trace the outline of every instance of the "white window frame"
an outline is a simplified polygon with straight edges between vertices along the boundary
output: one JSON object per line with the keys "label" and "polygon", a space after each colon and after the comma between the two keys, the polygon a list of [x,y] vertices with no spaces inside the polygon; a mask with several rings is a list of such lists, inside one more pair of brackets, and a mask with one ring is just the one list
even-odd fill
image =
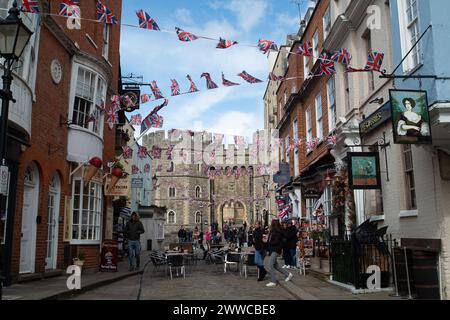
{"label": "white window frame", "polygon": [[329,34],[331,30],[331,5],[329,5],[325,12],[323,16],[323,27],[324,39],[326,39]]}
{"label": "white window frame", "polygon": [[[72,181],[72,197],[70,229],[71,244],[97,244],[101,242],[102,228],[103,197],[102,192],[102,184],[93,180],[90,181],[87,188],[89,190],[94,185],[97,189],[97,198],[94,193],[94,199],[97,203],[97,208],[94,212],[91,208],[91,194],[85,194],[84,178],[78,177],[74,177]],[[87,206],[88,215],[87,219],[88,233],[91,226],[94,230],[94,234],[93,239],[81,239],[81,233],[83,218],[83,211],[87,210],[83,209],[86,196],[88,199],[88,208]],[[73,232],[74,226],[78,226],[78,238],[74,238]],[[75,194],[75,186],[78,181],[80,188],[80,195]],[[78,212],[78,224],[74,224],[74,213],[76,209]],[[75,206],[75,202],[76,196],[79,196],[78,210]],[[92,219],[93,223],[91,225],[90,220],[91,214],[94,215]]]}
{"label": "white window frame", "polygon": [[[407,210],[417,210],[417,181],[414,172],[413,155],[412,150],[412,146],[405,143],[402,147],[403,168],[405,183],[406,205]],[[413,182],[413,186],[411,186],[410,181],[410,176]],[[414,199],[411,199],[413,195]]]}
{"label": "white window frame", "polygon": [[[101,108],[106,108],[107,83],[101,75],[93,69],[79,63],[75,63],[73,69],[71,90],[72,90],[69,114],[71,118],[71,126],[76,126],[97,135],[101,138],[103,138],[104,121],[104,115],[101,115]],[[74,112],[76,99],[87,101],[90,105],[88,112],[83,113],[85,117],[84,120],[86,122],[87,116],[93,112],[98,116],[95,125],[93,121],[83,125],[78,124],[79,117],[74,120]],[[93,78],[92,83],[94,87],[92,93],[92,97],[84,96],[77,92],[79,71],[80,69],[84,72],[90,73]],[[99,95],[99,83],[103,83],[103,93]]]}
{"label": "white window frame", "polygon": [[316,136],[321,142],[323,139],[323,110],[322,97],[320,93],[319,95],[317,95],[315,99],[316,127]]}
{"label": "white window frame", "polygon": [[309,65],[309,63],[310,57],[307,56],[303,56],[304,70],[304,78],[307,79],[311,71]]}
{"label": "white window frame", "polygon": [[102,46],[102,55],[108,62],[109,56],[109,50],[110,32],[110,25],[106,23],[104,23],[103,33]]}
{"label": "white window frame", "polygon": [[319,35],[318,30],[316,30],[313,36],[312,43],[313,41],[313,64],[314,66],[319,56]]}
{"label": "white window frame", "polygon": [[336,127],[337,120],[336,99],[336,87],[335,78],[333,77],[328,80],[327,85],[327,93],[328,115],[328,121],[329,133],[331,133]]}
{"label": "white window frame", "polygon": [[[294,151],[294,174],[296,178],[299,174],[299,152],[298,145],[296,145]],[[293,137],[294,141],[297,141],[299,139],[298,130],[298,121],[296,118],[293,123]]]}
{"label": "white window frame", "polygon": [[[310,107],[306,110],[305,114],[306,122],[305,120],[306,128],[306,138],[307,142],[312,141],[313,138],[312,119],[311,107]],[[309,148],[308,151],[310,151]]]}
{"label": "white window frame", "polygon": [[317,200],[315,199],[307,198],[306,201],[306,218],[310,221],[312,221],[312,217],[313,211],[314,206]]}
{"label": "white window frame", "polygon": [[[403,58],[412,47],[412,45],[416,42],[420,35],[420,22],[419,1],[415,0],[398,0],[398,8],[400,35],[400,40],[402,54]],[[413,50],[408,56],[403,63],[403,69],[404,73],[408,73],[415,68],[419,66],[422,62],[422,52],[421,43],[419,42]],[[412,16],[411,21],[408,15],[408,11],[412,4],[416,4],[416,16]],[[412,37],[411,30],[415,31],[414,37]]]}
{"label": "white window frame", "polygon": [[[166,220],[168,225],[172,225],[176,224],[177,219],[176,218],[176,212],[173,210],[169,210],[167,213],[167,220]],[[173,218],[174,216],[173,222],[170,222],[169,216],[170,218],[170,213],[173,213]]]}
{"label": "white window frame", "polygon": [[288,153],[288,148],[290,144],[290,137],[288,136],[285,137],[285,141],[284,143],[285,145],[284,150],[286,158],[286,162],[288,163],[290,162],[289,151]]}

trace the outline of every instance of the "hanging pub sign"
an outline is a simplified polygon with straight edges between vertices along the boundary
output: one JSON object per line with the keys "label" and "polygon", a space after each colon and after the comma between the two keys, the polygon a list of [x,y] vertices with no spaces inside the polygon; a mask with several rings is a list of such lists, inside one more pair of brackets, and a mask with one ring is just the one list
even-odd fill
{"label": "hanging pub sign", "polygon": [[392,120],[395,144],[431,144],[432,142],[430,123],[430,119],[428,107],[427,92],[425,91],[413,90],[390,90]]}
{"label": "hanging pub sign", "polygon": [[348,161],[349,165],[348,166],[349,185],[351,189],[380,189],[381,187],[380,171],[379,162],[379,154],[376,152],[358,152],[356,153],[351,152],[347,153]]}
{"label": "hanging pub sign", "polygon": [[121,97],[121,109],[127,112],[131,112],[140,108],[140,88],[138,85],[137,87],[131,86],[127,86],[123,88],[122,89],[120,93]]}

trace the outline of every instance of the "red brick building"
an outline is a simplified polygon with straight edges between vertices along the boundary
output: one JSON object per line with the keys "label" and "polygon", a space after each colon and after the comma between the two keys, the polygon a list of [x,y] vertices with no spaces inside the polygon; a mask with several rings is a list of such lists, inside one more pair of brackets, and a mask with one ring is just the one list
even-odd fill
{"label": "red brick building", "polygon": [[[322,45],[331,26],[329,0],[319,0],[313,10],[308,11],[305,18],[305,24],[299,31],[300,40],[295,42],[290,51],[295,52],[302,43],[309,43],[313,49],[313,58],[291,53],[288,60],[288,68],[285,74],[286,78],[297,77],[301,79],[284,81],[277,93],[279,109],[279,122],[278,127],[283,146],[281,159],[286,159],[290,164],[292,183],[285,186],[285,194],[289,194],[292,201],[298,202],[294,207],[293,216],[310,220],[313,205],[322,194],[325,198],[329,193],[329,189],[326,183],[326,177],[333,174],[334,159],[329,153],[328,137],[334,133],[334,128],[336,123],[334,78],[324,75],[319,76],[320,72],[320,61],[318,57],[327,50]],[[293,150],[286,148],[299,140],[299,142]],[[331,199],[327,199],[327,205],[331,206]]]}
{"label": "red brick building", "polygon": [[[7,277],[6,284],[25,278],[53,273],[72,263],[72,259],[81,251],[86,255],[85,267],[98,267],[101,241],[112,237],[109,233],[112,216],[112,198],[103,195],[103,175],[108,170],[106,163],[115,160],[115,127],[107,124],[100,110],[110,104],[110,96],[118,93],[119,75],[119,58],[120,26],[96,22],[96,1],[81,1],[81,17],[92,20],[81,20],[81,29],[69,29],[67,18],[58,16],[60,2],[40,1],[42,14],[21,14],[22,18],[30,20],[34,36],[23,56],[28,73],[27,78],[16,74],[13,82],[22,85],[12,90],[15,97],[19,97],[18,105],[30,109],[30,128],[21,125],[20,119],[10,119],[13,135],[8,142],[8,162],[11,172],[11,179],[6,218],[2,214],[2,273]],[[103,168],[86,186],[83,177],[85,165],[93,156],[103,159]],[[117,0],[104,3],[120,21],[122,2]],[[87,118],[91,114],[97,115],[97,121],[88,123]],[[28,89],[30,97],[26,100],[21,92]]]}

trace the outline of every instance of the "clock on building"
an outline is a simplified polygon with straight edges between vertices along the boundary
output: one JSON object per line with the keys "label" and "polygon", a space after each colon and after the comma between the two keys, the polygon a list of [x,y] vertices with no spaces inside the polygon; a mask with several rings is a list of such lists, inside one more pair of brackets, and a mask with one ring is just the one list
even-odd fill
{"label": "clock on building", "polygon": [[62,76],[62,67],[60,63],[57,59],[54,59],[51,63],[50,69],[52,78],[55,84],[59,84],[61,82]]}

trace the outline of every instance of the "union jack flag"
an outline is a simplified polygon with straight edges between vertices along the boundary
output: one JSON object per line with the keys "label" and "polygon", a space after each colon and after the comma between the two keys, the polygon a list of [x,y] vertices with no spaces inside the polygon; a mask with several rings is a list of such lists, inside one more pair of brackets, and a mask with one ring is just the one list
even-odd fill
{"label": "union jack flag", "polygon": [[213,89],[218,88],[217,84],[215,83],[214,82],[211,78],[210,74],[208,73],[202,73],[201,77],[205,77],[206,79],[206,83],[207,89]]}
{"label": "union jack flag", "polygon": [[22,3],[22,7],[21,5],[20,11],[24,12],[35,13],[39,13],[40,11],[39,5],[39,1],[29,0],[23,0]]}
{"label": "union jack flag", "polygon": [[115,124],[119,123],[118,122],[118,116],[115,110],[113,109],[108,109],[106,112],[106,113],[108,117],[108,122]]}
{"label": "union jack flag", "polygon": [[331,56],[331,60],[336,61],[334,62],[340,63],[344,65],[349,65],[352,58],[352,56],[350,52],[346,49],[345,48],[341,48],[340,50],[336,52]]}
{"label": "union jack flag", "polygon": [[116,95],[112,95],[114,96],[111,96],[111,100],[113,108],[115,111],[119,111],[120,109],[120,96]]}
{"label": "union jack flag", "polygon": [[96,122],[97,118],[95,114],[94,113],[90,113],[86,121],[86,124],[92,122]]}
{"label": "union jack flag", "polygon": [[188,75],[186,76],[190,83],[190,86],[189,93],[191,93],[199,91],[197,88],[190,75]]}
{"label": "union jack flag", "polygon": [[354,68],[350,66],[347,66],[346,70],[345,71],[349,73],[356,72],[365,72],[369,70]]}
{"label": "union jack flag", "polygon": [[371,51],[368,55],[368,61],[364,69],[367,71],[380,71],[383,61],[384,57],[384,53],[372,52]]}
{"label": "union jack flag", "polygon": [[234,138],[235,144],[239,146],[241,145],[245,145],[245,138],[242,136],[235,136]]}
{"label": "union jack flag", "polygon": [[172,84],[171,85],[171,95],[174,96],[180,95],[180,88],[178,83],[175,79],[171,79]]}
{"label": "union jack flag", "polygon": [[156,114],[155,114],[150,117],[151,125],[151,126],[155,128],[162,128],[164,120],[163,117]]}
{"label": "union jack flag", "polygon": [[327,141],[329,145],[334,146],[336,145],[337,141],[337,136],[335,135],[331,135],[333,136],[328,137]]}
{"label": "union jack flag", "polygon": [[132,174],[137,174],[141,171],[139,169],[136,165],[132,165]]}
{"label": "union jack flag", "polygon": [[150,163],[149,165],[148,163],[144,165],[144,173],[149,173],[150,171]]}
{"label": "union jack flag", "polygon": [[222,144],[224,138],[224,134],[214,134],[214,138],[215,144]]}
{"label": "union jack flag", "polygon": [[59,15],[68,17],[72,16],[72,13],[75,13],[75,15],[79,15],[79,11],[78,9],[76,13],[68,10],[71,7],[78,7],[79,10],[80,0],[64,0],[61,4],[60,2],[59,11]]}
{"label": "union jack flag", "polygon": [[160,31],[160,29],[155,20],[150,17],[148,13],[147,13],[142,9],[138,11],[137,10],[136,14],[139,20],[139,27],[142,28],[152,30]]}
{"label": "union jack flag", "polygon": [[152,94],[145,94],[141,95],[141,103],[143,104],[149,101],[150,101],[151,95]]}
{"label": "union jack flag", "polygon": [[285,79],[285,77],[283,76],[277,76],[272,72],[270,72],[268,78],[269,80],[274,81],[284,81]]}
{"label": "union jack flag", "polygon": [[137,115],[132,115],[131,118],[130,123],[131,125],[140,126],[142,122],[142,118],[141,114],[135,114]]}
{"label": "union jack flag", "polygon": [[98,2],[97,0],[97,20],[100,22],[104,22],[108,24],[116,24],[118,23],[117,19],[107,7],[99,0]]}
{"label": "union jack flag", "polygon": [[162,164],[158,164],[156,171],[157,172],[162,172]]}
{"label": "union jack flag", "polygon": [[185,31],[177,27],[175,27],[176,32],[180,41],[187,42],[193,41],[198,39],[198,37],[191,33]]}
{"label": "union jack flag", "polygon": [[313,49],[309,42],[302,42],[304,43],[300,43],[296,50],[296,53],[304,56],[311,57],[313,56]]}
{"label": "union jack flag", "polygon": [[320,75],[328,75],[328,76],[336,74],[336,70],[334,65],[334,61],[329,60],[327,53],[320,56],[320,68],[321,72]]}
{"label": "union jack flag", "polygon": [[139,146],[138,149],[138,157],[141,159],[145,158],[147,155],[147,148],[143,146]]}
{"label": "union jack flag", "polygon": [[153,159],[159,159],[161,158],[161,154],[162,150],[161,148],[155,145],[152,146],[151,155]]}
{"label": "union jack flag", "polygon": [[262,81],[252,76],[245,71],[243,71],[237,75],[243,78],[243,79],[249,83],[255,84],[253,83],[258,83],[262,82]]}
{"label": "union jack flag", "polygon": [[267,40],[263,40],[259,39],[257,47],[258,45],[259,50],[265,54],[270,50],[277,50],[277,47],[274,41]]}
{"label": "union jack flag", "polygon": [[151,111],[150,116],[153,116],[155,114],[164,107],[168,105],[169,100],[167,99],[165,99],[163,104],[162,104],[158,106],[154,107],[155,108]]}
{"label": "union jack flag", "polygon": [[227,40],[220,38],[219,42],[216,47],[217,48],[221,49],[225,49],[230,47],[238,43],[239,42],[231,40]]}
{"label": "union jack flag", "polygon": [[239,85],[240,84],[236,83],[230,81],[226,79],[225,78],[223,72],[222,74],[222,82],[223,86],[227,86],[226,87]]}
{"label": "union jack flag", "polygon": [[156,81],[152,81],[151,84],[151,89],[156,100],[164,98],[164,97],[161,92],[161,91],[158,87]]}
{"label": "union jack flag", "polygon": [[132,158],[133,151],[131,147],[127,146],[122,146],[123,152],[122,154],[124,159],[128,159]]}

